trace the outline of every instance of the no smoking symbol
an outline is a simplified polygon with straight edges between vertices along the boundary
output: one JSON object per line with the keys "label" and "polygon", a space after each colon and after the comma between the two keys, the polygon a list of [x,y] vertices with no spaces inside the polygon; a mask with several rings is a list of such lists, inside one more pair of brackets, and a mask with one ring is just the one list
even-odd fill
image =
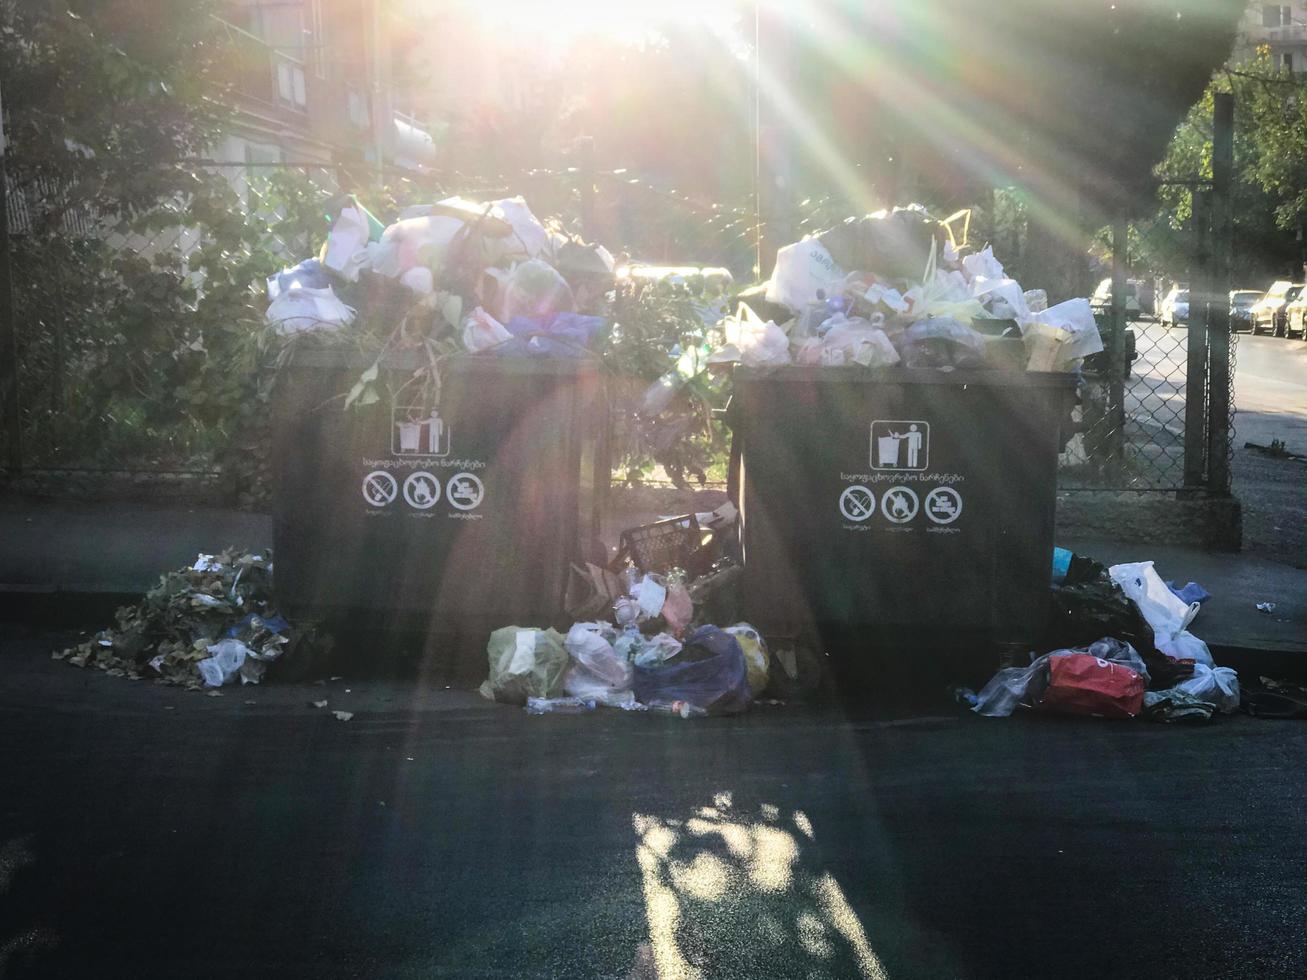
{"label": "no smoking symbol", "polygon": [[839,500],[839,510],[846,519],[857,522],[865,521],[872,516],[875,510],[875,495],[867,488],[860,485],[854,485],[846,488],[842,493]]}

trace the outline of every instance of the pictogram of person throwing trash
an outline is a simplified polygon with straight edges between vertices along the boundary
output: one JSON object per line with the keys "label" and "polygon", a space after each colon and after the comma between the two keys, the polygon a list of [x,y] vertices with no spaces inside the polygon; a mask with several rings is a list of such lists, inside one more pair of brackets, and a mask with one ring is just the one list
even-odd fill
{"label": "pictogram of person throwing trash", "polygon": [[913,469],[921,468],[921,458],[924,436],[917,424],[909,423],[906,431],[889,430],[888,435],[880,436],[877,441],[877,465],[881,467]]}

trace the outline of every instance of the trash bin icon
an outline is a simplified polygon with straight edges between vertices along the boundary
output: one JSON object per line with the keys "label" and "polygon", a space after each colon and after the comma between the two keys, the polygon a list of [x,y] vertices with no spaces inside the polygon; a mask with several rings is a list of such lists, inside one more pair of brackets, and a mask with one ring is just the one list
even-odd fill
{"label": "trash bin icon", "polygon": [[897,467],[899,463],[899,448],[902,440],[897,436],[880,436],[877,441],[877,467]]}
{"label": "trash bin icon", "polygon": [[419,447],[422,424],[418,422],[402,422],[396,424],[399,430],[400,453],[419,453]]}

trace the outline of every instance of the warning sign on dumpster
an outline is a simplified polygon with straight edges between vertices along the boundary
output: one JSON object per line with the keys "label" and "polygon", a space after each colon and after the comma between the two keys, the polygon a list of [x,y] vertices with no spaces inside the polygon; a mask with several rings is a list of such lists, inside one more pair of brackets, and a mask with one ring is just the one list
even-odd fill
{"label": "warning sign on dumpster", "polygon": [[931,423],[923,419],[885,419],[871,421],[869,428],[870,451],[865,472],[840,472],[841,488],[836,502],[843,529],[847,531],[913,535],[919,531],[946,535],[962,533],[959,525],[964,509],[963,475],[947,471],[948,459],[932,452]]}

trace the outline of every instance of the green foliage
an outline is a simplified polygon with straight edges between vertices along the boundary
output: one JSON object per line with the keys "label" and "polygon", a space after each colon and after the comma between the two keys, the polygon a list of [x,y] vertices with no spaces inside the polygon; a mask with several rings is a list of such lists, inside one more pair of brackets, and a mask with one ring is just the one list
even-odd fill
{"label": "green foliage", "polygon": [[[1250,63],[1220,71],[1177,129],[1156,172],[1160,179],[1211,178],[1213,95],[1218,92],[1231,92],[1235,100],[1234,182],[1231,201],[1235,235],[1234,268],[1236,283],[1259,283],[1293,260],[1296,249],[1292,237],[1307,216],[1307,82],[1289,73],[1275,70],[1265,55]],[[1193,189],[1187,185],[1164,183],[1159,189],[1159,216],[1149,241],[1140,244],[1139,253],[1160,268],[1180,250],[1193,216]]]}
{"label": "green foliage", "polygon": [[725,405],[728,383],[707,371],[706,355],[722,341],[716,325],[726,307],[725,298],[694,282],[687,285],[668,283],[641,284],[622,282],[613,296],[612,325],[601,351],[610,380],[615,468],[625,482],[632,485],[664,476],[680,488],[724,477],[726,433],[711,411]]}

